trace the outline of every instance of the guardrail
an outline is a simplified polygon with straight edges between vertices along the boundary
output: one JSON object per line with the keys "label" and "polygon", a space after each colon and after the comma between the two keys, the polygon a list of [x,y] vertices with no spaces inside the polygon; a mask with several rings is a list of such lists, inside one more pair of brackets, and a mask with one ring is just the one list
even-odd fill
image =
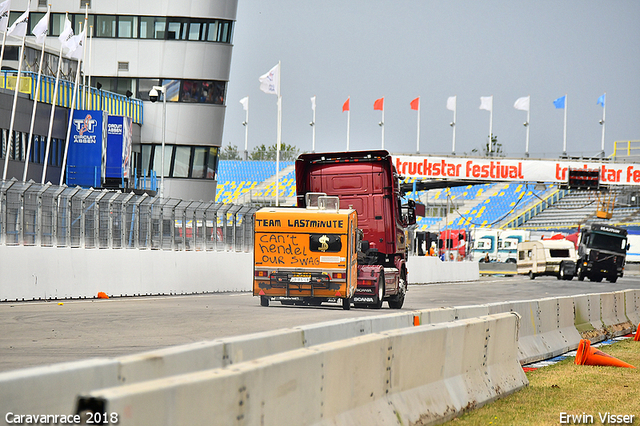
{"label": "guardrail", "polygon": [[[76,109],[94,109],[106,111],[111,115],[119,115],[131,117],[134,123],[143,124],[143,102],[139,99],[131,98],[115,93],[91,87],[82,87],[77,91],[76,104]],[[59,84],[56,105],[71,109],[74,87],[73,82],[60,79]],[[53,104],[53,97],[55,89],[55,78],[50,76],[42,75],[38,98],[38,102]],[[22,71],[20,79],[19,92],[29,94],[31,100],[35,98],[37,82],[37,73]],[[16,71],[2,71],[0,78],[0,88],[5,88],[9,90],[15,90],[16,80],[17,80]],[[84,107],[81,102],[84,96],[85,102]]]}
{"label": "guardrail", "polygon": [[[0,374],[0,412],[21,414],[40,413],[69,413],[95,410],[119,415],[119,424],[196,424],[215,418],[217,424],[235,424],[240,420],[246,424],[311,424],[323,421],[333,424],[375,424],[378,418],[401,419],[406,425],[421,419],[429,422],[446,420],[469,406],[480,405],[518,389],[526,383],[520,364],[546,359],[576,348],[582,337],[595,342],[630,332],[640,320],[640,289],[617,292],[405,312],[312,325],[192,344],[112,359],[98,359],[19,370]],[[518,324],[512,311],[521,318]]]}

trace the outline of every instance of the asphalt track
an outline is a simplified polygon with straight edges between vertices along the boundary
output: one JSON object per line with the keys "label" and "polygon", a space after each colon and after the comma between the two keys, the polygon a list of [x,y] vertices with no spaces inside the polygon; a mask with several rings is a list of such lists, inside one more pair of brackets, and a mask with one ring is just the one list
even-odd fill
{"label": "asphalt track", "polygon": [[[259,300],[248,293],[217,293],[204,295],[153,297],[118,298],[106,300],[73,300],[42,302],[0,303],[0,372],[9,370],[96,357],[113,357],[181,344],[327,321],[397,312],[388,308],[386,302],[381,310],[367,309],[353,309],[344,312],[339,304],[326,304],[319,307],[284,306],[274,302],[267,308],[259,306]],[[552,277],[540,277],[533,280],[517,277],[483,277],[478,282],[411,285],[403,310],[474,305],[487,303],[616,291],[640,288],[640,276],[624,277],[614,284],[606,282],[596,283],[585,281],[560,281]]]}

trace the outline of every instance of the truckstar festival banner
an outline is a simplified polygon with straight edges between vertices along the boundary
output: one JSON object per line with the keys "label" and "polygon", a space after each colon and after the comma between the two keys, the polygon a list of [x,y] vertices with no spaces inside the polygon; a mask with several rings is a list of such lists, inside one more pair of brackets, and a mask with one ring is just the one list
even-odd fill
{"label": "truckstar festival banner", "polygon": [[583,162],[572,160],[534,160],[495,158],[464,158],[442,157],[406,156],[393,156],[393,163],[398,173],[402,176],[423,179],[443,179],[491,181],[526,181],[556,183],[567,183],[569,169],[586,169],[591,170],[598,169],[600,173],[600,184],[611,185],[640,185],[640,164],[630,163]]}

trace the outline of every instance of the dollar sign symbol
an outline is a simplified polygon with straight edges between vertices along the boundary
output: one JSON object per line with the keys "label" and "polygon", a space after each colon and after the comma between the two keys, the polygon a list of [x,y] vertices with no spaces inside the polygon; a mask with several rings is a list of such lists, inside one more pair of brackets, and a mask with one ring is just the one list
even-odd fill
{"label": "dollar sign symbol", "polygon": [[327,243],[329,240],[328,236],[326,235],[321,236],[318,241],[322,244],[321,245],[319,248],[320,251],[326,251],[329,247]]}

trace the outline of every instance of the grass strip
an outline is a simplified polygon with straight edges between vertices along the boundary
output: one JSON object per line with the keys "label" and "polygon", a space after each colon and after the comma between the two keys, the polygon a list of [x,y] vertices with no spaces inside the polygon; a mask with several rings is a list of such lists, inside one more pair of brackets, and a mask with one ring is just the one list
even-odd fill
{"label": "grass strip", "polygon": [[[637,369],[599,366],[575,365],[573,356],[554,364],[526,373],[529,380],[529,386],[514,394],[472,411],[450,421],[444,424],[452,426],[492,425],[529,426],[572,424],[629,424],[640,425],[640,342],[636,342],[631,338],[598,348],[603,352],[637,367]],[[626,423],[624,417],[606,418],[607,414],[618,416],[628,415]],[[580,418],[572,418],[567,416],[583,416]]]}

